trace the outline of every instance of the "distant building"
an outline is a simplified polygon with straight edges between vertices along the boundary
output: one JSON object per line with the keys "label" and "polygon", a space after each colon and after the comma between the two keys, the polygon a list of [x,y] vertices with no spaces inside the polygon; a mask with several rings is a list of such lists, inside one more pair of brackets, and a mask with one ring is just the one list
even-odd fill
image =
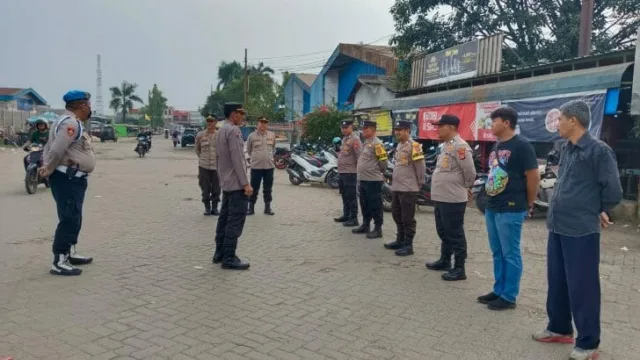
{"label": "distant building", "polygon": [[42,96],[40,96],[33,88],[0,88],[0,110],[24,111],[35,112],[48,109],[49,107],[47,103]]}
{"label": "distant building", "polygon": [[379,108],[385,101],[394,99],[397,91],[392,77],[387,76],[361,75],[358,79],[351,92],[347,100],[347,104],[351,104],[354,110],[359,110]]}
{"label": "distant building", "polygon": [[310,93],[310,104],[311,110],[322,105],[333,105],[342,110],[349,110],[353,109],[353,103],[349,103],[349,98],[360,76],[367,75],[382,75],[391,76],[396,72],[398,61],[393,52],[393,48],[389,46],[358,44],[339,44],[311,86]]}
{"label": "distant building", "polygon": [[311,108],[310,90],[311,86],[317,77],[318,75],[301,73],[292,73],[284,88],[285,103],[284,105],[286,109],[285,120],[290,121],[298,120],[306,113],[310,112]]}

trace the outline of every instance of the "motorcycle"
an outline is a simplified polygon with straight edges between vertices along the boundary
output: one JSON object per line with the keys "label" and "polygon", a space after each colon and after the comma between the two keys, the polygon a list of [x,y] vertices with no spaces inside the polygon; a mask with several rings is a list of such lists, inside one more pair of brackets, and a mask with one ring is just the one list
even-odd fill
{"label": "motorcycle", "polygon": [[42,165],[43,146],[39,144],[33,144],[27,149],[24,150],[30,153],[25,157],[26,170],[25,179],[25,187],[28,194],[32,194],[36,193],[38,185],[42,183],[48,188],[49,184],[47,179],[40,176],[38,172],[38,168]]}
{"label": "motorcycle", "polygon": [[337,166],[337,162],[317,156],[309,155],[303,152],[293,152],[288,166],[286,170],[289,175],[290,182],[294,185],[299,185],[305,182],[309,182],[326,184],[335,189],[339,187]]}
{"label": "motorcycle", "polygon": [[148,151],[148,142],[147,137],[143,136],[140,136],[137,138],[138,142],[136,148],[136,152],[137,152],[140,158],[144,157],[145,155]]}
{"label": "motorcycle", "polygon": [[291,151],[283,148],[276,148],[274,151],[274,163],[276,168],[282,170],[282,169],[286,169],[289,164],[291,155]]}
{"label": "motorcycle", "polygon": [[177,147],[177,146],[180,142],[179,138],[177,134],[174,134],[172,137],[173,146],[174,148]]}

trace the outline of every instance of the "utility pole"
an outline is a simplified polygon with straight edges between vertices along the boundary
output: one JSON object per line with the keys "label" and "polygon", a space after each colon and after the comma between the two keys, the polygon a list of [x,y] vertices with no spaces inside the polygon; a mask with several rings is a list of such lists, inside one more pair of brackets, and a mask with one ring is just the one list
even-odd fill
{"label": "utility pole", "polygon": [[248,100],[248,95],[249,81],[248,74],[249,76],[248,69],[248,65],[247,50],[245,47],[244,64],[244,98],[243,107],[247,108]]}
{"label": "utility pole", "polygon": [[581,57],[589,55],[591,46],[591,38],[593,18],[594,6],[594,0],[582,0],[580,19],[580,34],[579,41],[578,56]]}

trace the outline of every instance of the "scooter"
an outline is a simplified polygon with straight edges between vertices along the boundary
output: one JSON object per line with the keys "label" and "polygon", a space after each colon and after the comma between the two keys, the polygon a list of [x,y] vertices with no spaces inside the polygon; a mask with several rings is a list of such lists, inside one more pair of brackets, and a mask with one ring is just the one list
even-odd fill
{"label": "scooter", "polygon": [[48,189],[49,184],[47,179],[40,176],[38,172],[38,168],[42,165],[43,146],[39,144],[33,144],[28,148],[24,150],[29,152],[25,159],[26,168],[25,181],[25,187],[28,194],[35,194],[37,190],[39,184],[43,183]]}
{"label": "scooter", "polygon": [[337,165],[337,161],[334,162],[326,158],[324,163],[316,157],[299,152],[293,152],[291,155],[291,160],[286,170],[289,175],[289,179],[292,185],[299,185],[304,182],[308,182],[326,184],[335,189],[339,188]]}
{"label": "scooter", "polygon": [[138,154],[140,158],[144,157],[145,155],[148,151],[148,146],[147,137],[141,136],[137,137],[138,143],[136,147],[136,151]]}

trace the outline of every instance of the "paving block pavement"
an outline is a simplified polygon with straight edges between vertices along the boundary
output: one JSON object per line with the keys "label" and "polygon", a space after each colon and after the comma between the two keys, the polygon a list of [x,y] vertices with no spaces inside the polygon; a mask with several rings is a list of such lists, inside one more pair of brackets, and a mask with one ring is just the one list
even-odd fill
{"label": "paving block pavement", "polygon": [[[21,152],[0,151],[0,247],[0,355],[23,359],[504,359],[564,359],[571,347],[541,345],[530,340],[530,334],[546,325],[546,232],[542,218],[525,222],[523,233],[524,272],[517,310],[495,313],[474,301],[492,288],[492,265],[482,215],[469,207],[465,225],[469,246],[467,282],[443,283],[439,273],[427,271],[423,264],[438,257],[439,249],[432,209],[422,207],[417,216],[416,256],[400,259],[381,246],[396,235],[391,216],[385,215],[384,240],[368,240],[333,222],[341,203],[337,191],[317,186],[292,186],[283,171],[277,171],[273,205],[276,216],[263,216],[260,199],[255,216],[248,218],[238,249],[239,255],[252,263],[249,272],[224,271],[211,263],[216,217],[203,217],[197,183],[197,162],[192,148],[174,150],[169,140],[159,139],[147,157],[139,159],[132,150],[134,143],[96,144],[99,165],[89,181],[79,251],[96,257],[79,278],[62,278],[49,275],[51,241],[57,218],[50,192],[42,186],[34,196],[25,194]],[[640,247],[640,235],[635,228],[617,225],[603,233],[601,271],[603,298],[601,359],[638,359],[640,348],[636,340],[640,332],[640,281],[637,275]]]}

